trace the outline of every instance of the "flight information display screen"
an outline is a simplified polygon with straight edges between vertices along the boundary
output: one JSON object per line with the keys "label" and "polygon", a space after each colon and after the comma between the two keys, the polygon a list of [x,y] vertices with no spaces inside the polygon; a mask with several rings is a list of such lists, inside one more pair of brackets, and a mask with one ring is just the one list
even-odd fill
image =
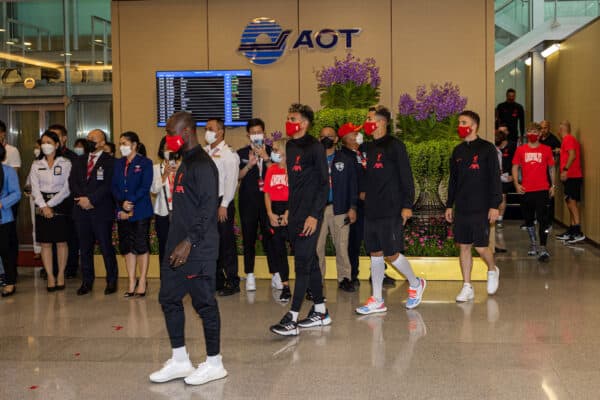
{"label": "flight information display screen", "polygon": [[198,126],[205,126],[208,119],[213,118],[221,118],[227,126],[246,126],[248,120],[252,118],[252,70],[189,70],[185,71],[156,71],[157,107],[157,122],[158,127],[164,127],[170,115],[179,111],[191,112]]}

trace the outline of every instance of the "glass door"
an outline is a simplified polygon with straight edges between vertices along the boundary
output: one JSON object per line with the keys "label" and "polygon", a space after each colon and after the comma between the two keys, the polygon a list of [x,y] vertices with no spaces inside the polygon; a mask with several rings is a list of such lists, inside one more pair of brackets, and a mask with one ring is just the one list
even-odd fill
{"label": "glass door", "polygon": [[[33,150],[36,142],[48,126],[58,123],[65,125],[65,113],[63,104],[56,105],[20,105],[10,106],[7,141],[18,149],[21,157],[21,167],[18,171],[20,186],[23,192],[34,158]],[[32,246],[33,242],[32,237],[32,218],[29,197],[23,195],[20,204],[17,219],[17,227],[20,245],[28,248]]]}

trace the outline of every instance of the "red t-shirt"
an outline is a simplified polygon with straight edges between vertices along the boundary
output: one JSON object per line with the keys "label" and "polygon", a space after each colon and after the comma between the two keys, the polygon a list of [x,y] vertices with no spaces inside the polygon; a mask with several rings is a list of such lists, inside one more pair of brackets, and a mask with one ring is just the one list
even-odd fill
{"label": "red t-shirt", "polygon": [[554,160],[550,146],[541,144],[537,147],[533,148],[528,144],[518,147],[512,161],[513,165],[520,165],[522,174],[522,185],[525,192],[532,192],[546,190],[550,188],[548,180],[548,175],[547,168],[554,165]]}
{"label": "red t-shirt", "polygon": [[272,201],[288,201],[289,192],[288,187],[288,178],[286,169],[280,167],[276,164],[272,164],[267,170],[264,185],[264,192],[269,194]]}
{"label": "red t-shirt", "polygon": [[569,157],[569,150],[575,150],[575,158],[567,172],[567,178],[579,178],[583,177],[581,165],[580,149],[580,145],[576,138],[572,134],[568,134],[563,137],[561,145],[560,154],[560,166],[561,172],[566,165]]}

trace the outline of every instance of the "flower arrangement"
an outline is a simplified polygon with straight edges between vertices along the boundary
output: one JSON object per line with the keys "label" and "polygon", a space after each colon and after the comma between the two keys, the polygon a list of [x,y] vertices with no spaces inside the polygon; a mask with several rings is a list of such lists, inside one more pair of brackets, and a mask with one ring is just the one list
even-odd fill
{"label": "flower arrangement", "polygon": [[405,227],[404,233],[405,239],[405,256],[423,256],[440,257],[459,256],[459,251],[454,242],[452,230],[446,222],[443,217],[434,217],[426,220],[422,219],[412,219]]}
{"label": "flower arrangement", "polygon": [[281,131],[275,130],[277,131],[273,131],[270,135],[265,137],[265,144],[269,146],[272,146],[274,141],[276,141],[282,138],[283,137],[283,133]]}
{"label": "flower arrangement", "polygon": [[458,114],[463,111],[467,103],[467,98],[461,96],[459,87],[447,81],[444,85],[431,84],[428,91],[425,85],[417,86],[415,99],[408,92],[401,95],[398,107],[397,126],[399,133],[404,140],[417,142],[421,141],[448,138],[455,138],[455,134],[458,123]]}
{"label": "flower arrangement", "polygon": [[328,108],[339,108],[343,109],[356,108],[365,108],[377,104],[379,100],[379,88],[381,81],[379,70],[374,58],[367,58],[361,62],[360,58],[352,56],[349,52],[344,60],[340,60],[336,58],[333,66],[325,67],[316,72],[318,86],[318,90],[321,94],[321,106]]}

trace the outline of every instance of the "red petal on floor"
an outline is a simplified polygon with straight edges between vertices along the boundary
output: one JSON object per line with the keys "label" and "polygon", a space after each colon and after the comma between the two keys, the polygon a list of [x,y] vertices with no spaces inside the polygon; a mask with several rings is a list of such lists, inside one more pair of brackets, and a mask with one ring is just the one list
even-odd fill
{"label": "red petal on floor", "polygon": [[113,327],[115,331],[119,331],[123,329],[125,327],[118,325],[114,326]]}
{"label": "red petal on floor", "polygon": [[28,388],[31,390],[33,390],[38,389],[38,386],[36,385],[34,385]]}

